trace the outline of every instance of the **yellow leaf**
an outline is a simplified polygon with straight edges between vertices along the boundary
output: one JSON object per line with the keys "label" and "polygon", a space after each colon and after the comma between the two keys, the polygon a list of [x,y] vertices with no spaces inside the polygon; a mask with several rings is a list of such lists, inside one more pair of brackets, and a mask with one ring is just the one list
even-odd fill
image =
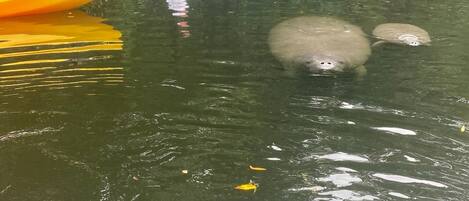
{"label": "yellow leaf", "polygon": [[258,186],[258,184],[254,183],[251,181],[250,183],[246,184],[239,185],[235,187],[235,189],[240,190],[248,191],[251,190],[257,191],[256,190]]}
{"label": "yellow leaf", "polygon": [[266,168],[251,166],[250,164],[249,168],[252,170],[257,171],[266,171],[267,169]]}
{"label": "yellow leaf", "polygon": [[463,125],[460,129],[461,133],[465,132],[465,125]]}

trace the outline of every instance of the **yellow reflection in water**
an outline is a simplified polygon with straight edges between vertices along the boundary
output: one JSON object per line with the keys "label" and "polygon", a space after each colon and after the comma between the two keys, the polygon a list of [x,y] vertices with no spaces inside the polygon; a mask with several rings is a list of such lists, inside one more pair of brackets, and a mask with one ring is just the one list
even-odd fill
{"label": "yellow reflection in water", "polygon": [[25,89],[64,89],[68,86],[78,87],[84,84],[88,85],[93,84],[109,85],[109,83],[124,83],[124,69],[111,61],[122,51],[123,44],[120,38],[122,34],[109,25],[103,23],[104,19],[90,16],[80,11],[68,11],[50,14],[0,19],[0,84],[0,94],[7,95]]}
{"label": "yellow reflection in water", "polygon": [[69,12],[61,12],[49,14],[0,19],[0,40],[5,42],[0,43],[0,48],[11,47],[15,47],[29,45],[38,45],[65,44],[77,42],[120,42],[121,33],[113,28],[112,26],[104,24],[102,18],[90,16],[83,12],[79,11],[71,11]]}
{"label": "yellow reflection in water", "polygon": [[[16,57],[23,56],[39,55],[43,54],[72,53],[84,52],[98,50],[121,50],[122,48],[122,44],[100,44],[96,45],[88,45],[80,47],[74,47],[60,48],[54,49],[40,50],[34,51],[16,52],[4,54],[0,54],[0,58]],[[44,45],[46,44],[42,44],[40,45]]]}
{"label": "yellow reflection in water", "polygon": [[8,63],[0,65],[1,66],[9,66],[18,65],[29,64],[46,63],[58,63],[68,61],[68,59],[44,59],[42,60],[34,60],[24,61]]}

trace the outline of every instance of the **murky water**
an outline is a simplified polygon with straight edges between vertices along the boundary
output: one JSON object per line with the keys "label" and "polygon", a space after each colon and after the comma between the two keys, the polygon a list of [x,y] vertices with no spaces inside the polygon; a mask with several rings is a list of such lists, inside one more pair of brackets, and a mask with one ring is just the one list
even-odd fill
{"label": "murky water", "polygon": [[[80,11],[0,20],[0,200],[277,200],[469,200],[469,132],[461,133],[460,129],[469,119],[468,33],[469,3],[462,1],[293,1],[252,1],[144,0],[138,1],[112,0],[92,3]],[[288,76],[271,54],[266,41],[269,30],[279,21],[301,15],[334,16],[360,26],[368,34],[378,24],[388,22],[407,22],[424,28],[432,35],[432,46],[415,48],[391,45],[376,47],[366,65],[368,73],[361,81],[348,76],[329,77]],[[251,180],[259,185],[256,192],[234,190],[235,186],[247,183]],[[263,172],[250,170],[249,165],[266,168]]]}

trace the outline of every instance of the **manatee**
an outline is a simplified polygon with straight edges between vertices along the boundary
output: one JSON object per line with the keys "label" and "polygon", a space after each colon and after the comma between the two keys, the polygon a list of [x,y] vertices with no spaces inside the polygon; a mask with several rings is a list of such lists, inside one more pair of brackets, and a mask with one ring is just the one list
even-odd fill
{"label": "manatee", "polygon": [[371,52],[370,45],[361,28],[341,20],[329,17],[307,16],[302,16],[283,21],[271,29],[268,41],[272,54],[288,69],[305,69],[314,74],[323,73],[334,73],[352,71],[363,72],[364,68],[363,65],[367,60]]}
{"label": "manatee", "polygon": [[393,23],[386,23],[377,26],[373,31],[373,36],[380,40],[382,40],[374,44],[375,45],[383,43],[390,43],[407,45],[412,46],[429,45],[431,41],[430,37],[427,31],[421,28],[414,25],[409,24]]}

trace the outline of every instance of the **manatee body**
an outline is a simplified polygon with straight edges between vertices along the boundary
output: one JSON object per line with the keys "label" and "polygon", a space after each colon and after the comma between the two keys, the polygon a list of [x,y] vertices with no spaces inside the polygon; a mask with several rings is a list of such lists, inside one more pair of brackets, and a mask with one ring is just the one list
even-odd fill
{"label": "manatee body", "polygon": [[290,19],[277,24],[270,32],[268,41],[272,54],[287,67],[299,67],[308,70],[313,73],[333,73],[338,72],[353,71],[364,64],[371,53],[370,45],[361,28],[338,19],[327,17],[305,16]]}
{"label": "manatee body", "polygon": [[429,45],[431,41],[430,37],[427,31],[421,28],[414,25],[409,24],[393,23],[386,23],[377,26],[373,31],[373,35],[377,38],[383,41],[396,44],[400,44],[412,46]]}

